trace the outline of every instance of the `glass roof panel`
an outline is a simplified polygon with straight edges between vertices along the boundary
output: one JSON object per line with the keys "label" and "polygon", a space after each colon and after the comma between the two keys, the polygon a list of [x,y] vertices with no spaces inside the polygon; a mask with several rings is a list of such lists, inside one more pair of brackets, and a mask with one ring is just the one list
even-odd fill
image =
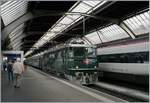
{"label": "glass roof panel", "polygon": [[146,25],[144,26],[149,25],[149,21],[147,19],[144,15],[145,14],[142,14],[140,15],[143,21],[143,24]]}
{"label": "glass roof panel", "polygon": [[51,32],[47,32],[46,37],[49,37],[55,35],[55,33]]}
{"label": "glass roof panel", "polygon": [[12,15],[7,15],[9,16],[5,15],[2,17],[6,17],[2,20],[5,20],[5,24],[8,24],[15,20],[19,17],[23,15],[26,11],[26,8],[23,8],[21,9],[17,12],[16,13],[12,13]]}
{"label": "glass roof panel", "polygon": [[51,32],[58,32],[56,33],[60,32],[62,32],[60,31],[64,28],[60,27],[56,27],[52,29]]}
{"label": "glass roof panel", "polygon": [[145,12],[144,14],[147,19],[150,20],[150,16],[149,16],[148,12]]}
{"label": "glass roof panel", "polygon": [[97,0],[93,1],[95,0],[91,1],[82,1],[89,5],[93,7],[97,5],[97,4],[101,2],[100,0],[99,1]]}
{"label": "glass roof panel", "polygon": [[137,17],[133,17],[133,19],[138,25],[142,25],[141,24]]}
{"label": "glass roof panel", "polygon": [[20,43],[18,42],[17,44],[13,45],[13,49],[15,50],[20,49],[20,47],[22,43]]}
{"label": "glass roof panel", "polygon": [[147,14],[148,14],[148,12],[144,12],[146,13],[143,13],[128,19],[123,21],[128,27],[129,25],[129,27],[135,34],[136,35],[141,35],[147,33],[149,33],[150,21],[149,22],[150,18]]}
{"label": "glass roof panel", "polygon": [[90,7],[85,4],[81,2],[81,3],[72,10],[72,12],[78,12],[85,13],[91,9],[91,7]]}
{"label": "glass roof panel", "polygon": [[85,37],[89,40],[94,44],[96,44],[101,43],[100,39],[97,33],[98,32],[92,32],[94,33],[87,34]]}
{"label": "glass roof panel", "polygon": [[68,15],[69,18],[72,18],[72,20],[75,20],[81,16],[79,15]]}
{"label": "glass roof panel", "polygon": [[11,5],[12,5],[18,1],[10,1],[12,0],[8,1],[2,5],[1,6],[1,11],[5,10],[7,8]]}
{"label": "glass roof panel", "polygon": [[131,25],[131,27],[135,29],[137,27],[132,23],[134,22],[130,19],[128,19],[127,23],[128,21],[129,25]]}
{"label": "glass roof panel", "polygon": [[135,19],[134,21],[132,17],[132,19],[130,18],[129,20],[132,24],[132,26],[133,24],[136,29],[138,26],[136,22],[135,23]]}
{"label": "glass roof panel", "polygon": [[26,2],[22,2],[18,1],[17,3],[14,3],[14,5],[10,6],[2,11],[3,16],[5,14],[11,13],[9,12],[11,11],[12,12],[16,10],[21,6],[25,4],[26,4]]}
{"label": "glass roof panel", "polygon": [[107,27],[106,27],[100,30],[100,32],[104,35],[106,35],[104,36],[110,40],[106,40],[108,41],[106,42],[116,40],[124,38],[129,37],[124,30],[117,25],[115,24],[112,25]]}
{"label": "glass roof panel", "polygon": [[24,26],[24,23],[20,25],[12,31],[9,35],[10,38],[14,36],[15,34],[16,36],[16,32],[19,31],[23,30]]}
{"label": "glass roof panel", "polygon": [[23,1],[19,0],[21,1],[16,0],[11,2],[9,1],[7,2],[1,6],[1,12],[2,14],[1,15],[5,26],[6,26],[21,16],[27,12],[27,5],[28,1]]}
{"label": "glass roof panel", "polygon": [[14,49],[19,47],[24,43],[21,42],[19,42],[14,45],[13,46]]}
{"label": "glass roof panel", "polygon": [[95,10],[99,7],[106,3],[108,1],[102,1],[99,3],[93,8],[87,12],[88,14]]}
{"label": "glass roof panel", "polygon": [[[11,42],[16,42],[22,38],[24,36],[20,36],[14,40],[14,38],[11,38],[11,40],[10,38]],[[22,35],[23,31],[21,31],[17,34],[19,35]]]}
{"label": "glass roof panel", "polygon": [[59,22],[62,24],[69,24],[74,21],[66,17],[64,18]]}
{"label": "glass roof panel", "polygon": [[[23,32],[24,31],[19,31],[16,33],[17,34],[12,37],[9,39],[16,41],[13,39],[15,39],[21,36]],[[22,37],[23,37],[23,36],[22,35]]]}
{"label": "glass roof panel", "polygon": [[[26,12],[26,4],[22,5],[21,5],[14,9],[10,11],[7,12],[9,13],[4,13],[3,16],[6,17],[13,17],[18,13],[22,11],[22,12]],[[19,9],[17,12],[15,11],[18,9]],[[18,8],[20,8],[21,6],[21,9]],[[14,13],[15,12],[17,13]]]}
{"label": "glass roof panel", "polygon": [[57,27],[61,27],[64,28],[68,25],[59,23],[55,26]]}

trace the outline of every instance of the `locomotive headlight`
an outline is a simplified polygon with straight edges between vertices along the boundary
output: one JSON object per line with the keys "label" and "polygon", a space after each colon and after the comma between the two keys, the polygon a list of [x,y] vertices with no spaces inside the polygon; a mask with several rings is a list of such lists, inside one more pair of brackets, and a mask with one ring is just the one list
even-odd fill
{"label": "locomotive headlight", "polygon": [[80,67],[76,66],[76,70],[77,69]]}

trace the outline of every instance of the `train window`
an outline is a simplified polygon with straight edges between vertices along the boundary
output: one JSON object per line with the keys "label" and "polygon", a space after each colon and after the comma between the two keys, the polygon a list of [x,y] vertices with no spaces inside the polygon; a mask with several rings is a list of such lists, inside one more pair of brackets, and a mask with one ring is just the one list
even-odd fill
{"label": "train window", "polygon": [[81,57],[85,56],[85,48],[81,47],[77,47],[75,48],[74,49],[74,56]]}
{"label": "train window", "polygon": [[73,57],[73,51],[69,51],[69,57]]}
{"label": "train window", "polygon": [[129,59],[128,55],[126,54],[124,54],[120,56],[120,63],[128,63]]}
{"label": "train window", "polygon": [[71,47],[69,47],[69,50],[72,51],[74,49]]}
{"label": "train window", "polygon": [[[73,49],[72,47],[69,47],[67,51],[67,53],[68,57],[72,58],[74,56]],[[65,54],[65,51],[64,52]]]}
{"label": "train window", "polygon": [[141,54],[143,58],[143,62],[145,63],[149,63],[149,52],[147,52],[143,53],[145,52],[141,53]]}
{"label": "train window", "polygon": [[96,57],[96,49],[94,48],[89,48],[91,47],[87,48],[86,47],[87,56],[90,57]]}
{"label": "train window", "polygon": [[98,56],[98,61],[101,62],[109,62],[109,59],[108,61],[109,57],[105,55],[101,55],[103,56]]}
{"label": "train window", "polygon": [[105,62],[120,63],[148,63],[149,61],[149,52],[140,52],[138,53],[131,53],[117,54],[102,55],[99,55],[98,57],[98,61],[101,62]]}
{"label": "train window", "polygon": [[134,57],[135,55],[135,62],[138,63],[143,63],[144,62],[143,58],[144,57],[139,54],[135,54]]}

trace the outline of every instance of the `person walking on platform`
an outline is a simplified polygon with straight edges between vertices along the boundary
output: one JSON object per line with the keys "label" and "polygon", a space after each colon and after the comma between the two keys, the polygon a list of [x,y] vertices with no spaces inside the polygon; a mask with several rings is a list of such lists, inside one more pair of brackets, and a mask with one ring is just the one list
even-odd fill
{"label": "person walking on platform", "polygon": [[9,61],[7,67],[8,75],[8,79],[10,83],[12,81],[13,83],[13,74],[12,65],[13,65],[12,61]]}
{"label": "person walking on platform", "polygon": [[23,62],[24,70],[25,72],[27,69],[27,67],[26,62]]}
{"label": "person walking on platform", "polygon": [[3,71],[7,70],[6,69],[6,61],[4,61],[3,64]]}
{"label": "person walking on platform", "polygon": [[18,60],[14,63],[13,68],[14,78],[15,76],[14,80],[15,78],[14,82],[14,86],[15,88],[19,88],[21,83],[22,73],[23,75],[24,69],[23,64],[21,62],[19,58],[16,59]]}
{"label": "person walking on platform", "polygon": [[7,72],[7,68],[8,64],[7,61],[4,61],[3,67],[5,72],[6,70]]}

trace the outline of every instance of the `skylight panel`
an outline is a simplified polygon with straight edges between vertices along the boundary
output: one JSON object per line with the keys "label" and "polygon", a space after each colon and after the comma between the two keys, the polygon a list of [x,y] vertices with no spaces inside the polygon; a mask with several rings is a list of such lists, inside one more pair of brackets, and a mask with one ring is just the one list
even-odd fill
{"label": "skylight panel", "polygon": [[98,0],[97,1],[95,0],[92,1],[82,1],[85,3],[93,7],[95,6],[100,2],[102,1]]}
{"label": "skylight panel", "polygon": [[55,33],[51,32],[47,32],[46,36],[49,37],[55,35]]}
{"label": "skylight panel", "polygon": [[100,30],[101,33],[106,36],[109,40],[107,41],[111,41],[124,38],[128,37],[128,36],[124,30],[117,25],[115,24],[104,28]]}
{"label": "skylight panel", "polygon": [[148,21],[150,20],[150,16],[149,16],[148,12],[146,12],[144,13],[145,17],[149,20]]}
{"label": "skylight panel", "polygon": [[7,8],[3,10],[2,9],[2,13],[1,11],[2,15],[4,15],[15,11],[19,9],[20,9],[20,7],[25,5],[27,3],[25,2],[19,2],[18,0],[18,2],[11,6],[10,6]]}
{"label": "skylight panel", "polygon": [[1,6],[1,11],[3,11],[10,6],[17,2],[18,1],[10,1],[12,0],[8,1],[2,5]]}
{"label": "skylight panel", "polygon": [[3,14],[3,17],[8,18],[14,18],[18,16],[19,14],[18,13],[22,14],[21,15],[25,13],[27,10],[25,9],[27,9],[25,5],[24,7],[19,8],[21,7],[19,7],[17,10],[13,10],[6,14]]}
{"label": "skylight panel", "polygon": [[133,17],[133,19],[138,25],[142,25],[141,24],[137,17]]}
{"label": "skylight panel", "polygon": [[24,23],[20,25],[12,31],[9,35],[10,38],[14,36],[15,34],[16,36],[16,32],[23,29],[24,27]]}
{"label": "skylight panel", "polygon": [[97,33],[98,32],[92,32],[94,33],[87,34],[86,37],[87,38],[94,44],[96,44],[101,43],[100,39]]}
{"label": "skylight panel", "polygon": [[143,23],[145,26],[145,28],[148,24],[149,26],[149,21],[147,19],[144,15],[145,14],[142,14],[140,15],[143,21]]}
{"label": "skylight panel", "polygon": [[56,33],[54,32],[58,33],[64,28],[61,27],[56,27],[52,29],[51,32],[53,32]]}
{"label": "skylight panel", "polygon": [[78,6],[73,9],[72,12],[76,12],[85,13],[91,9],[91,7],[90,7],[85,4],[81,2]]}
{"label": "skylight panel", "polygon": [[89,14],[95,10],[99,7],[106,3],[108,1],[102,1],[88,11],[87,14]]}
{"label": "skylight panel", "polygon": [[72,18],[72,20],[75,20],[81,16],[79,15],[68,15],[69,18]]}
{"label": "skylight panel", "polygon": [[19,1],[15,0],[17,1],[7,2],[3,5],[1,7],[1,15],[5,26],[9,24],[21,16],[25,13],[27,12],[27,1]]}
{"label": "skylight panel", "polygon": [[74,21],[66,17],[64,18],[59,22],[62,24],[69,24],[73,22]]}
{"label": "skylight panel", "polygon": [[13,48],[15,48],[22,45],[23,43],[20,41],[17,42],[17,43],[13,45]]}
{"label": "skylight panel", "polygon": [[55,26],[58,27],[60,27],[64,29],[66,26],[66,24],[63,24],[59,23]]}
{"label": "skylight panel", "polygon": [[117,25],[114,25],[114,28],[116,29],[113,29],[117,31],[115,32],[118,36],[119,39],[122,38],[130,37],[129,36],[122,28]]}
{"label": "skylight panel", "polygon": [[22,35],[23,31],[18,31],[20,32],[16,33],[16,35],[15,35],[9,39],[14,40],[20,37],[24,37]]}
{"label": "skylight panel", "polygon": [[131,29],[136,29],[136,26],[132,23],[131,19],[128,19],[127,21],[130,26],[131,27],[133,28]]}
{"label": "skylight panel", "polygon": [[47,41],[49,39],[48,36],[44,36],[46,37],[43,37],[43,40]]}
{"label": "skylight panel", "polygon": [[150,21],[149,22],[150,17],[148,16],[148,12],[146,12],[141,14],[140,14],[136,16],[135,16],[123,21],[134,33],[136,35],[141,35],[147,33],[149,33]]}
{"label": "skylight panel", "polygon": [[133,18],[128,19],[130,20],[130,21],[135,27],[136,29],[138,26],[138,25]]}
{"label": "skylight panel", "polygon": [[7,25],[18,18],[19,17],[23,15],[25,12],[26,14],[26,8],[23,8],[18,11],[14,13],[11,14],[13,15],[7,14],[9,15],[3,15],[3,19],[5,24]]}
{"label": "skylight panel", "polygon": [[97,31],[99,34],[103,43],[104,42],[111,41],[107,38],[109,37],[107,37],[99,31]]}

